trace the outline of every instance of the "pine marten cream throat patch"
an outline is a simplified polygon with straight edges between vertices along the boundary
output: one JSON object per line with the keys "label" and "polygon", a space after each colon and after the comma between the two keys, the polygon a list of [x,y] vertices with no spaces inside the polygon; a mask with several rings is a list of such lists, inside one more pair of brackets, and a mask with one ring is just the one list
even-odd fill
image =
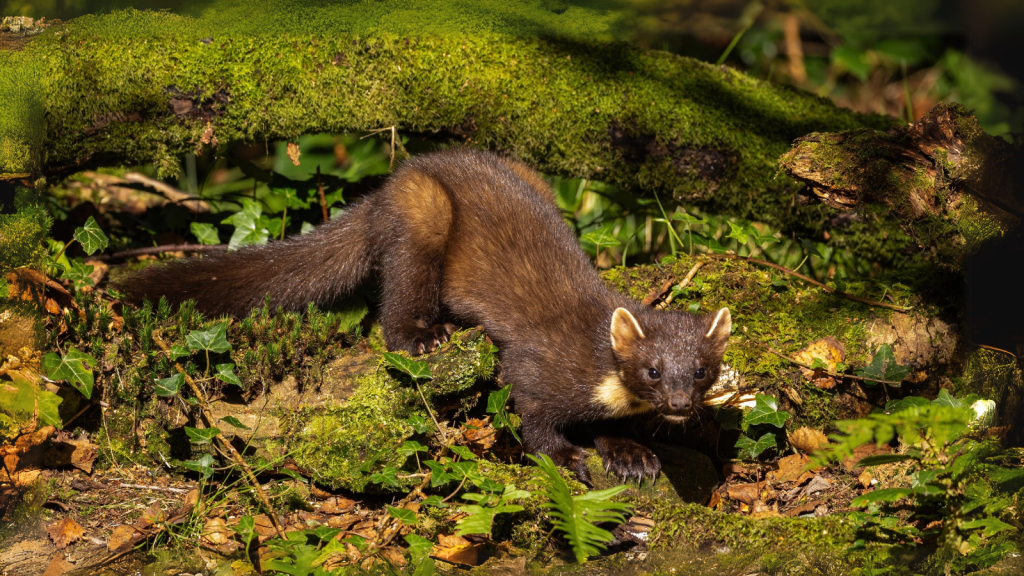
{"label": "pine marten cream throat patch", "polygon": [[594,400],[608,411],[608,417],[617,418],[650,411],[653,407],[648,403],[637,398],[622,382],[618,374],[610,374],[595,388]]}

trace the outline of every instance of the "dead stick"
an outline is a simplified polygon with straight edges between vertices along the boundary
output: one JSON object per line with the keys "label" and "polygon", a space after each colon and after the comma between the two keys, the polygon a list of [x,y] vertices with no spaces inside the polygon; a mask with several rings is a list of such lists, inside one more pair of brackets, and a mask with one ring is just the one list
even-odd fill
{"label": "dead stick", "polygon": [[102,261],[120,260],[145,255],[161,254],[171,252],[213,252],[226,251],[229,246],[224,244],[214,245],[190,244],[183,244],[181,245],[167,245],[146,247],[118,252],[100,257]]}
{"label": "dead stick", "polygon": [[[284,527],[280,522],[265,492],[248,465],[230,442],[229,443],[219,431],[214,438],[242,469],[257,495],[266,508],[267,512],[277,531],[279,536],[284,537]],[[216,429],[213,422],[205,396],[195,382],[184,370],[179,363],[174,362],[173,366],[182,375],[198,401],[200,412],[207,427]],[[171,355],[171,350],[157,333],[153,333],[152,338],[170,359]]]}
{"label": "dead stick", "polygon": [[324,188],[321,179],[320,167],[318,164],[316,170],[318,191],[322,210],[323,222],[328,222],[329,218],[328,208]]}
{"label": "dead stick", "polygon": [[[679,289],[685,288],[694,277],[698,271],[705,263],[700,261],[694,264],[694,265],[684,278],[678,285]],[[658,309],[664,309],[674,300],[674,295],[670,293],[662,303],[657,306]]]}
{"label": "dead stick", "polygon": [[662,287],[651,290],[641,301],[644,306],[650,305],[658,299],[674,284],[674,280],[671,279],[664,282],[661,286]]}
{"label": "dead stick", "polygon": [[160,491],[168,491],[168,492],[185,494],[190,491],[184,489],[169,487],[164,487],[148,485],[144,485],[121,483],[118,487],[125,488],[142,489]]}
{"label": "dead stick", "polygon": [[816,371],[820,370],[830,376],[838,378],[880,383],[898,387],[902,384],[902,381],[892,381],[873,378],[833,372],[822,368],[814,368],[810,365],[799,361],[773,348],[767,344],[756,340],[750,337],[749,341],[762,346],[772,353],[796,365],[809,370]]}
{"label": "dead stick", "polygon": [[871,306],[887,308],[898,312],[905,313],[913,308],[909,306],[901,306],[874,301],[863,298],[838,290],[818,281],[797,272],[776,264],[762,260],[726,253],[724,254],[706,254],[706,256],[717,258],[733,259],[770,267],[785,273],[796,277],[804,281],[820,288],[827,293],[836,295]]}

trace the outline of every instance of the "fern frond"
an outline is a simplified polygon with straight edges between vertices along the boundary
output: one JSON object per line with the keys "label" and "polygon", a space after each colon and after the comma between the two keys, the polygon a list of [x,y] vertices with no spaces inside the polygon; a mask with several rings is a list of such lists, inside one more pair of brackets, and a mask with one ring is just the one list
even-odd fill
{"label": "fern frond", "polygon": [[539,457],[529,456],[538,466],[542,473],[536,477],[541,486],[540,492],[548,497],[548,502],[541,505],[549,509],[555,528],[562,532],[572,548],[578,562],[583,563],[591,556],[597,555],[613,537],[610,532],[596,525],[609,522],[623,523],[625,519],[623,514],[631,511],[631,505],[610,500],[615,496],[626,490],[629,486],[624,485],[597,491],[590,491],[578,496],[572,496],[570,489],[547,454]]}

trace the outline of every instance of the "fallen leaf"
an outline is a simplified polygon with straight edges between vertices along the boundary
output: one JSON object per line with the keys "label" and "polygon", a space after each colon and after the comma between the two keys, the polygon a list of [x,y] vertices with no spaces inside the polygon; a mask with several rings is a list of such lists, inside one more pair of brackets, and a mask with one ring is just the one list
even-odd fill
{"label": "fallen leaf", "polygon": [[51,560],[48,566],[41,576],[61,576],[70,572],[75,567],[60,554],[56,554]]}
{"label": "fallen leaf", "polygon": [[815,429],[807,427],[800,427],[789,434],[789,440],[791,444],[799,450],[806,453],[812,453],[822,447],[826,446],[829,442],[827,436],[821,432]]}
{"label": "fallen leaf", "polygon": [[710,508],[715,509],[721,504],[722,500],[720,495],[717,491],[712,493],[710,499],[707,505]]}
{"label": "fallen leaf", "polygon": [[205,523],[202,534],[202,540],[207,543],[217,546],[227,543],[232,537],[232,533],[222,518],[212,518]]}
{"label": "fallen leaf", "polygon": [[800,454],[783,457],[778,462],[779,469],[768,472],[766,476],[769,481],[778,483],[794,481],[801,476],[810,463],[810,460],[807,456]]}
{"label": "fallen leaf", "polygon": [[389,547],[383,549],[381,552],[381,557],[385,560],[392,566],[401,568],[407,565],[408,561],[404,555],[396,548]]}
{"label": "fallen leaf", "polygon": [[462,431],[462,438],[468,443],[471,450],[479,456],[491,448],[495,444],[496,431],[487,419],[480,419],[474,418],[468,420]]}
{"label": "fallen leaf", "polygon": [[806,513],[814,511],[818,506],[823,504],[824,500],[816,500],[797,506],[787,511],[783,514],[788,517],[794,517]]}
{"label": "fallen leaf", "polygon": [[270,518],[265,514],[259,514],[254,519],[254,527],[260,543],[261,543],[277,535],[277,532]]}
{"label": "fallen leaf", "polygon": [[872,474],[868,470],[864,470],[858,477],[858,481],[863,488],[868,488],[871,486],[873,478]]}
{"label": "fallen leaf", "polygon": [[65,518],[49,525],[47,532],[48,535],[58,549],[62,549],[84,536],[84,530],[80,525],[70,518]]}
{"label": "fallen leaf", "polygon": [[333,496],[323,502],[320,507],[319,511],[326,514],[342,514],[351,511],[355,506],[355,501],[347,499],[343,497]]}
{"label": "fallen leaf", "polygon": [[295,166],[300,166],[300,157],[301,153],[299,144],[291,142],[288,142],[286,152],[288,157]]}
{"label": "fallen leaf", "polygon": [[835,372],[838,364],[844,361],[846,352],[845,347],[840,341],[830,335],[812,342],[805,348],[794,355],[794,359],[809,366],[815,365],[817,359],[822,367],[814,369],[800,368],[804,377],[818,388],[823,389],[831,389],[836,385],[837,381],[826,372]]}
{"label": "fallen leaf", "polygon": [[468,566],[475,566],[479,564],[479,555],[475,546],[463,537],[454,535],[439,534],[438,539],[439,543],[432,549],[430,556],[449,563]]}
{"label": "fallen leaf", "polygon": [[744,483],[742,484],[735,484],[729,485],[727,489],[728,497],[733,500],[745,503],[750,504],[760,499],[760,488],[757,483]]}
{"label": "fallen leaf", "polygon": [[183,503],[183,509],[186,511],[191,511],[195,506],[198,502],[199,498],[199,489],[193,489],[188,492],[185,495]]}
{"label": "fallen leaf", "polygon": [[756,500],[751,507],[750,517],[753,519],[759,519],[781,517],[776,507],[771,506],[760,500]]}
{"label": "fallen leaf", "polygon": [[361,520],[360,516],[353,514],[346,515],[329,517],[327,521],[327,525],[332,528],[339,528],[344,530],[348,529]]}
{"label": "fallen leaf", "polygon": [[801,494],[810,495],[820,491],[823,491],[827,489],[831,486],[831,482],[819,475],[814,477],[804,488]]}
{"label": "fallen leaf", "polygon": [[844,459],[843,466],[848,472],[854,472],[859,474],[861,467],[857,467],[857,463],[870,456],[888,454],[892,453],[891,447],[887,445],[878,446],[872,443],[867,443],[854,448],[852,455]]}
{"label": "fallen leaf", "polygon": [[214,134],[214,129],[213,125],[209,122],[207,122],[203,133],[201,136],[200,141],[203,144],[217,146],[218,140]]}
{"label": "fallen leaf", "polygon": [[130,545],[136,531],[131,525],[121,525],[115,527],[108,540],[107,547],[109,552],[114,552],[118,551],[123,547]]}

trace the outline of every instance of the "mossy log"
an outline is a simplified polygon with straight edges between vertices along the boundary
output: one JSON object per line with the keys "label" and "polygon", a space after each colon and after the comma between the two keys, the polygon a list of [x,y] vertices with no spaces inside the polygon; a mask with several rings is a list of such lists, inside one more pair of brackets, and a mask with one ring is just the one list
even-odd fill
{"label": "mossy log", "polygon": [[835,209],[850,210],[869,204],[883,204],[900,223],[902,228],[922,246],[932,250],[940,264],[957,270],[984,243],[1018,227],[1024,215],[1024,155],[1019,147],[984,133],[969,110],[958,104],[939,104],[917,123],[891,127],[888,131],[864,130],[812,134],[799,139],[794,147],[781,157],[780,164],[787,173],[808,185],[810,196]]}
{"label": "mossy log", "polygon": [[811,132],[890,127],[893,119],[841,109],[823,98],[753,78],[735,70],[661,52],[641,50],[624,44],[512,37],[483,33],[427,37],[353,33],[319,24],[311,34],[300,27],[278,34],[255,34],[222,27],[212,21],[158,13],[128,11],[76,20],[47,30],[27,40],[18,52],[1,49],[0,172],[30,182],[43,175],[51,180],[91,166],[153,163],[164,176],[176,172],[182,152],[204,153],[207,145],[295,138],[305,133],[363,131],[395,126],[402,135],[420,135],[506,151],[545,172],[597,178],[637,192],[654,191],[715,212],[767,221],[781,228],[821,226],[818,207],[791,208],[797,183],[777,176],[776,160],[796,138]]}

